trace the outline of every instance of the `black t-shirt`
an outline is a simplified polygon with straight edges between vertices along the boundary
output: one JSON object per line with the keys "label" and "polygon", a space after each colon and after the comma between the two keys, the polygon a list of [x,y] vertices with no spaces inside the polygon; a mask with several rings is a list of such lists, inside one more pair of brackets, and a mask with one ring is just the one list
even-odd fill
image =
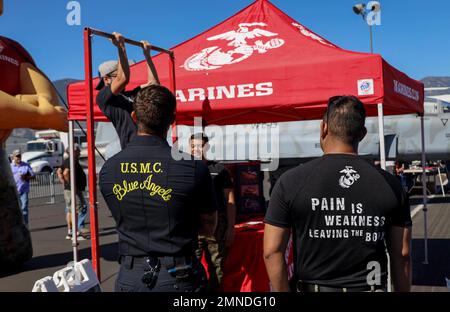
{"label": "black t-shirt", "polygon": [[124,149],[128,143],[137,133],[137,126],[131,117],[131,113],[133,110],[133,103],[135,97],[141,88],[138,87],[130,91],[124,91],[117,95],[114,95],[111,90],[111,86],[105,86],[98,94],[96,100],[97,104],[104,114],[113,124],[119,137],[122,149]]}
{"label": "black t-shirt", "polygon": [[218,209],[218,213],[226,213],[227,200],[225,196],[224,190],[233,188],[231,177],[228,171],[223,164],[217,163],[210,160],[207,164],[211,175],[215,192]]}
{"label": "black t-shirt", "polygon": [[[191,256],[197,247],[197,240],[199,224],[199,215],[213,212],[217,210],[214,191],[210,174],[206,164],[199,160],[181,160],[177,161],[172,158],[171,149],[166,140],[155,136],[135,136],[124,150],[107,160],[100,172],[100,189],[111,212],[116,222],[119,236],[119,253],[123,255],[142,256],[146,255],[165,256]],[[186,159],[190,159],[190,155],[186,155]]]}
{"label": "black t-shirt", "polygon": [[340,154],[329,154],[290,170],[281,176],[274,188],[265,219],[266,223],[280,227],[293,229],[294,249],[294,277],[307,282],[338,287],[352,287],[367,286],[367,275],[374,270],[370,261],[376,261],[380,264],[382,281],[386,281],[387,263],[384,238],[390,226],[406,227],[411,225],[409,201],[400,184],[394,176],[373,166],[359,156]]}
{"label": "black t-shirt", "polygon": [[[84,191],[86,187],[86,175],[82,167],[78,161],[76,161],[75,164],[75,172],[76,186],[77,186],[76,190],[79,191]],[[68,158],[66,159],[65,159],[63,164],[61,167],[63,173],[66,168],[70,170],[70,159]],[[70,190],[70,182],[65,181],[64,185],[64,189],[66,190]]]}

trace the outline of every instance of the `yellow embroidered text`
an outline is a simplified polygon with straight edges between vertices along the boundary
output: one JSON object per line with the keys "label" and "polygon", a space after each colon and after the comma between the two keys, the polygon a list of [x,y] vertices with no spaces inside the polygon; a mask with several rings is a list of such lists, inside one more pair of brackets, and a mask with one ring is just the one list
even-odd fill
{"label": "yellow embroidered text", "polygon": [[152,181],[153,174],[148,176],[146,180],[141,183],[138,181],[127,181],[123,180],[122,184],[114,184],[113,189],[113,193],[117,198],[120,201],[129,193],[133,191],[140,190],[145,190],[149,191],[149,195],[153,197],[154,196],[160,196],[164,201],[168,201],[171,199],[171,195],[172,189],[170,188],[164,188],[157,184]]}

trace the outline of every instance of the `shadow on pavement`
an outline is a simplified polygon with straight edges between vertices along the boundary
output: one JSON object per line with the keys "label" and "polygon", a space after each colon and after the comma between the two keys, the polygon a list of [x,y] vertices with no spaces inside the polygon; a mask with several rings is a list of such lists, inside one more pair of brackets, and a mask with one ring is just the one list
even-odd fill
{"label": "shadow on pavement", "polygon": [[[60,253],[34,257],[29,261],[20,266],[19,266],[5,270],[0,270],[0,278],[25,272],[29,271],[38,270],[55,267],[63,267],[68,263],[73,260],[73,253],[71,250],[70,252]],[[114,243],[106,244],[100,246],[100,254],[103,259],[110,262],[117,262],[118,256],[118,243],[116,242]],[[91,247],[86,247],[88,248],[79,249],[79,259],[91,258]]]}
{"label": "shadow on pavement", "polygon": [[[449,203],[450,203],[450,196],[448,195],[445,196],[447,197],[443,197],[440,195],[435,195],[433,196],[428,198],[428,199],[427,203],[430,204]],[[423,203],[423,199],[422,196],[414,196],[409,199],[411,205],[419,205]]]}
{"label": "shadow on pavement", "polygon": [[445,277],[450,278],[450,239],[428,239],[428,264],[424,264],[424,239],[413,239],[412,244],[412,249],[413,285],[428,286],[435,286],[446,287]]}
{"label": "shadow on pavement", "polygon": [[68,226],[64,224],[62,225],[58,225],[45,227],[39,228],[34,228],[30,229],[30,233],[43,231],[57,229],[61,228],[65,228]]}

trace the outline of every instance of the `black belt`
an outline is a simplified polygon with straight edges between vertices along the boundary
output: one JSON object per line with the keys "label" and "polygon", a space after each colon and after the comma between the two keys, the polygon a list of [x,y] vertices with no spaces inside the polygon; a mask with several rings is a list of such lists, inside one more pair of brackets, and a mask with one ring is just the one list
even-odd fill
{"label": "black belt", "polygon": [[381,291],[379,290],[385,291],[385,287],[381,286],[372,286],[366,285],[368,286],[352,287],[337,287],[327,286],[315,284],[307,283],[299,281],[297,284],[297,291],[300,292],[356,292],[370,292]]}
{"label": "black belt", "polygon": [[125,256],[123,255],[119,257],[119,263],[129,269],[132,269],[135,264],[140,265],[146,263],[149,258],[152,264],[159,260],[162,266],[169,270],[176,267],[189,265],[193,265],[195,260],[198,259],[194,256],[161,256],[157,257],[153,256]]}
{"label": "black belt", "polygon": [[141,266],[139,270],[143,269],[143,274],[141,278],[142,283],[151,289],[156,285],[159,273],[161,268],[165,268],[170,274],[178,280],[183,281],[189,279],[194,271],[193,268],[196,262],[194,262],[197,258],[194,256],[143,256],[139,257],[131,256],[120,256],[119,263],[124,267],[129,270],[133,269],[134,266],[139,265]]}

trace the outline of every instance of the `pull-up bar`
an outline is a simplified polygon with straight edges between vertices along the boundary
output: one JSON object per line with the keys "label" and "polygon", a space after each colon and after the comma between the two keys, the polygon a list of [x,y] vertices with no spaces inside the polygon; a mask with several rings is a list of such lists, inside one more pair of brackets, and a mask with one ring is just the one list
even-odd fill
{"label": "pull-up bar", "polygon": [[[84,51],[85,73],[86,107],[87,138],[88,160],[88,176],[89,198],[90,223],[91,235],[91,242],[92,264],[99,280],[101,282],[100,273],[98,230],[97,195],[97,179],[95,161],[95,154],[94,150],[95,144],[94,135],[93,88],[92,65],[92,46],[91,37],[94,35],[103,37],[113,39],[115,35],[98,30],[86,27],[84,30]],[[156,46],[151,46],[151,50],[161,52],[169,55],[169,89],[175,94],[176,87],[175,80],[175,60],[173,51],[164,49]],[[125,43],[141,47],[143,47],[142,42],[124,38]],[[77,255],[76,243],[74,243],[74,255]],[[73,186],[71,191],[74,192]]]}
{"label": "pull-up bar", "polygon": [[[91,34],[91,35],[95,35],[100,36],[111,39],[115,38],[113,34],[112,34],[95,29],[90,28]],[[173,51],[165,49],[155,46],[152,45],[151,48],[152,50],[168,54],[172,57],[173,57]],[[133,40],[132,39],[124,38],[124,42],[135,46],[143,47],[143,46],[142,42]]]}

